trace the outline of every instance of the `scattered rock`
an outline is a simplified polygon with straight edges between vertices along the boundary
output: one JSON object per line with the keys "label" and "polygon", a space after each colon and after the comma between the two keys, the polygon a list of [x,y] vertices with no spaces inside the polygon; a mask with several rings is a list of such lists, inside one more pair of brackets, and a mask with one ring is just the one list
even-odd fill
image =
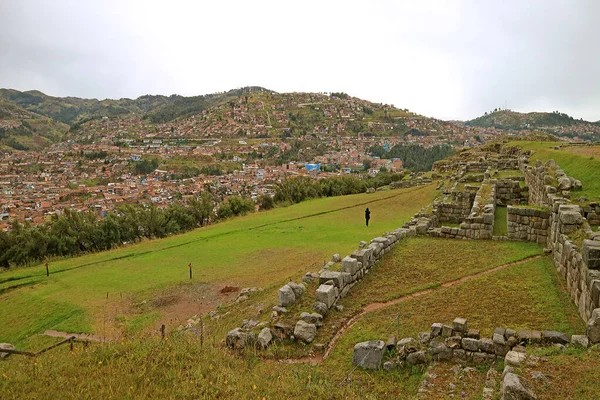
{"label": "scattered rock", "polygon": [[333,255],[331,261],[335,263],[337,263],[341,261],[341,257],[339,253],[338,255],[337,253]]}
{"label": "scattered rock", "polygon": [[572,345],[581,347],[586,348],[589,346],[589,340],[587,336],[585,335],[572,335],[571,338],[571,343]]}
{"label": "scattered rock", "polygon": [[305,287],[303,283],[299,284],[294,282],[290,282],[286,285],[291,288],[295,296],[295,301],[297,301],[301,298],[305,291]]}
{"label": "scattered rock", "polygon": [[527,357],[526,354],[514,351],[510,351],[506,354],[505,359],[505,365],[507,365],[515,367],[520,367],[523,363]]}
{"label": "scattered rock", "polygon": [[233,349],[241,349],[245,347],[248,343],[248,333],[243,332],[241,328],[236,328],[230,331],[229,331],[226,337],[226,345]]}
{"label": "scattered rock", "polygon": [[358,343],[354,346],[353,361],[353,365],[356,365],[366,369],[379,369],[382,361],[385,348],[385,343],[381,340],[374,340],[370,341]]}
{"label": "scattered rock", "polygon": [[296,323],[294,330],[294,336],[299,339],[307,343],[312,343],[316,335],[317,331],[316,325],[308,323],[302,320],[301,320]]}
{"label": "scattered rock", "polygon": [[323,317],[321,314],[317,313],[312,313],[302,312],[300,316],[301,319],[308,323],[313,324],[318,327],[321,327],[323,324]]}
{"label": "scattered rock", "polygon": [[316,312],[320,314],[324,317],[326,316],[328,311],[328,305],[322,302],[318,301],[314,303],[313,304],[312,309]]}
{"label": "scattered rock", "polygon": [[287,284],[278,290],[278,306],[283,307],[288,307],[294,305],[296,301],[296,297],[294,292],[292,288]]}
{"label": "scattered rock", "polygon": [[334,307],[336,311],[340,312],[344,310],[344,307],[341,305],[337,305]]}
{"label": "scattered rock", "polygon": [[416,351],[418,352],[413,352],[407,355],[407,362],[412,365],[426,364],[427,360],[427,356],[425,351]]}
{"label": "scattered rock", "polygon": [[536,400],[537,398],[533,392],[528,388],[524,386],[519,377],[519,376],[513,373],[508,373],[504,375],[503,384],[503,399],[508,400]]}
{"label": "scattered rock", "polygon": [[260,331],[260,332],[258,336],[258,344],[261,348],[266,349],[269,345],[271,342],[273,337],[270,329],[266,327]]}

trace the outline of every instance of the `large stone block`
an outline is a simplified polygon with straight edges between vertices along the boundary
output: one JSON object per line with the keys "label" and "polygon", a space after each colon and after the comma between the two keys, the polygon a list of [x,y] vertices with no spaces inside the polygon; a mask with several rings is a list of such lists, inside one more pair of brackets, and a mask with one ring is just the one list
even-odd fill
{"label": "large stone block", "polygon": [[353,365],[356,365],[366,369],[379,369],[382,361],[385,349],[385,343],[381,340],[373,340],[370,341],[358,343],[354,346]]}
{"label": "large stone block", "polygon": [[304,284],[299,284],[294,282],[290,282],[286,285],[291,288],[294,293],[297,302],[301,297],[304,294],[305,288]]}
{"label": "large stone block", "polygon": [[533,400],[537,399],[537,398],[530,388],[526,387],[521,381],[518,375],[510,372],[505,374],[503,381],[503,394],[502,399],[509,400]]}
{"label": "large stone block", "polygon": [[600,343],[600,308],[593,309],[593,311],[591,316],[588,321],[587,331],[587,335],[591,344]]}
{"label": "large stone block", "polygon": [[321,284],[317,289],[316,293],[316,297],[317,301],[326,304],[327,308],[331,308],[335,302],[336,296],[335,287],[332,285],[327,285]]}
{"label": "large stone block", "polygon": [[294,329],[294,336],[299,339],[307,343],[312,343],[316,335],[317,331],[316,325],[308,323],[303,320],[299,320],[296,325]]}
{"label": "large stone block", "polygon": [[352,275],[355,275],[358,270],[358,265],[359,261],[355,258],[354,258],[347,256],[342,260],[342,271],[348,273]]}
{"label": "large stone block", "polygon": [[294,305],[296,301],[296,297],[294,292],[292,288],[288,285],[287,284],[278,290],[278,306],[283,307],[288,307]]}
{"label": "large stone block", "polygon": [[330,280],[332,280],[337,288],[340,289],[344,288],[345,283],[344,278],[340,272],[334,271],[326,270],[321,273],[319,278],[319,282],[321,285],[324,284]]}
{"label": "large stone block", "polygon": [[587,265],[589,269],[596,270],[600,269],[600,241],[584,240],[582,247],[582,254],[583,260]]}

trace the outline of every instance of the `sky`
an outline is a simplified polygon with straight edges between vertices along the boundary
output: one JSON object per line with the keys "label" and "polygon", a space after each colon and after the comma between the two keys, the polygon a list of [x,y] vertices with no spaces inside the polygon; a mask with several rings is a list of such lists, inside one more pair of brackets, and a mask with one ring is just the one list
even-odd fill
{"label": "sky", "polygon": [[22,90],[39,90],[50,95],[95,98],[134,98],[146,94],[200,95],[246,86],[262,86],[278,92],[342,92],[378,103],[386,103],[432,117],[450,120],[468,120],[501,106],[520,112],[557,110],[585,120],[600,121],[600,22],[600,0],[454,0],[382,1],[274,0],[206,1],[158,0],[0,0],[0,87]]}

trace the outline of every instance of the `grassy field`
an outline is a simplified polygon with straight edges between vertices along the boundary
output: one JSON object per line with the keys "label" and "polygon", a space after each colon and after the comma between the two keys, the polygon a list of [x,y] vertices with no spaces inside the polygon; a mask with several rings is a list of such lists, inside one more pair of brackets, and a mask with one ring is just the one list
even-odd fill
{"label": "grassy field", "polygon": [[576,198],[581,196],[585,196],[590,200],[598,200],[600,193],[600,179],[598,179],[600,168],[600,157],[594,155],[600,152],[600,146],[591,146],[581,147],[577,146],[561,148],[560,150],[554,150],[553,147],[564,144],[556,142],[512,142],[508,145],[515,145],[521,147],[525,150],[534,150],[535,152],[530,159],[530,163],[534,163],[537,159],[544,161],[552,159],[564,170],[567,175],[572,176],[581,181],[583,185],[583,190],[579,192],[573,192],[571,197]]}
{"label": "grassy field", "polygon": [[494,223],[493,236],[507,236],[507,207],[501,207],[496,207]]}
{"label": "grassy field", "polygon": [[[430,293],[365,315],[342,336],[327,359],[319,365],[288,364],[261,358],[264,353],[249,349],[241,355],[222,348],[222,340],[226,331],[256,313],[256,308],[272,302],[274,293],[266,291],[252,296],[248,302],[227,307],[229,314],[218,320],[206,319],[204,346],[194,334],[182,336],[175,335],[162,342],[157,338],[127,339],[84,349],[78,346],[73,354],[64,348],[43,355],[35,361],[13,356],[10,361],[0,364],[0,398],[41,398],[60,394],[60,398],[155,398],[242,398],[273,399],[285,397],[298,398],[413,398],[425,371],[417,368],[404,368],[389,372],[356,370],[351,363],[352,348],[357,341],[388,337],[396,334],[398,313],[401,317],[401,336],[412,336],[429,329],[432,322],[450,323],[458,315],[468,318],[470,326],[481,329],[483,335],[489,336],[495,326],[556,329],[571,333],[582,333],[584,328],[548,257],[543,257],[469,280],[452,287],[444,287],[439,284],[540,253],[541,248],[534,244],[520,242],[464,241],[417,238],[403,242],[381,261],[343,300],[344,310],[336,315],[333,310],[326,320],[327,325],[319,331],[317,341],[323,342],[342,326],[345,320],[371,302],[395,298],[427,286],[435,289]],[[469,377],[470,387],[466,398],[476,398],[481,392],[482,373]],[[453,379],[439,371],[441,381]],[[305,346],[308,356],[311,346]]]}
{"label": "grassy field", "polygon": [[[51,276],[46,278],[43,265],[0,273],[0,326],[0,341],[27,347],[27,337],[50,329],[71,332],[93,332],[110,336],[120,334],[119,321],[138,328],[155,323],[177,324],[193,315],[207,311],[231,299],[218,293],[224,285],[239,287],[264,286],[273,297],[276,286],[291,278],[298,279],[308,270],[317,270],[334,253],[347,254],[357,247],[359,240],[366,240],[398,227],[435,196],[435,184],[424,187],[308,201],[294,206],[251,215],[162,240],[148,241],[111,251],[51,262]],[[158,292],[165,303],[151,307],[151,301],[140,309],[131,306],[157,297]],[[363,212],[367,205],[372,211],[371,225],[364,227]],[[187,296],[188,306],[178,310],[175,302]],[[188,263],[193,263],[194,280],[190,283],[188,276]],[[160,312],[153,319],[142,314]]]}

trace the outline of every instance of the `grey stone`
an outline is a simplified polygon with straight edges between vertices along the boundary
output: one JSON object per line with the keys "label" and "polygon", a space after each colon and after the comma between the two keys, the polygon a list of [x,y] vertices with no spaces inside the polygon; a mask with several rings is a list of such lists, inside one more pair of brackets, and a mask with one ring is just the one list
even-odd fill
{"label": "grey stone", "polygon": [[335,308],[336,311],[340,312],[344,310],[344,307],[341,305],[336,305]]}
{"label": "grey stone", "polygon": [[468,329],[468,330],[465,337],[475,339],[480,339],[480,331],[476,329]]}
{"label": "grey stone", "polygon": [[408,353],[407,359],[406,359],[409,364],[414,365],[425,364],[427,361],[427,356],[425,351],[416,351],[418,352],[413,352],[409,354]]}
{"label": "grey stone", "polygon": [[517,332],[517,335],[521,342],[536,344],[538,344],[542,342],[542,334],[540,331],[532,330],[522,330]]}
{"label": "grey stone", "polygon": [[283,287],[279,289],[278,294],[278,306],[283,307],[288,307],[294,305],[296,301],[296,297],[294,292],[292,288],[288,285],[284,285]]}
{"label": "grey stone", "polygon": [[284,314],[288,312],[288,311],[285,307],[275,306],[271,309],[275,312],[279,314]]}
{"label": "grey stone", "polygon": [[319,301],[315,301],[317,302],[313,303],[312,309],[324,317],[326,316],[328,311],[328,307],[327,304]]}
{"label": "grey stone", "polygon": [[578,225],[582,223],[583,222],[583,218],[581,214],[579,212],[575,211],[568,211],[564,212],[560,212],[559,215],[560,221],[565,225]]}
{"label": "grey stone", "polygon": [[338,255],[337,253],[333,255],[331,261],[335,263],[337,263],[341,261],[341,257],[339,253]]}
{"label": "grey stone", "polygon": [[432,340],[428,347],[429,354],[433,357],[434,360],[439,361],[450,361],[452,358],[453,350],[444,343],[437,340]]}
{"label": "grey stone", "polygon": [[290,282],[286,285],[291,288],[294,293],[295,297],[295,301],[297,301],[301,298],[305,291],[305,287],[304,284],[299,284],[294,282]]}
{"label": "grey stone", "polygon": [[323,324],[323,317],[321,314],[317,313],[312,313],[302,312],[300,316],[301,319],[308,323],[313,324],[318,327],[321,327]]}
{"label": "grey stone", "polygon": [[585,335],[572,335],[571,338],[571,343],[573,346],[587,348],[589,345],[589,340],[587,336]]}
{"label": "grey stone", "polygon": [[519,377],[520,376],[510,372],[505,374],[503,381],[503,393],[502,400],[536,400],[537,398],[533,392],[528,388],[524,386]]}
{"label": "grey stone", "polygon": [[[9,343],[0,343],[0,349],[11,350],[16,350],[16,347],[13,345]],[[0,359],[4,359],[10,356],[12,354],[4,352],[0,352]]]}
{"label": "grey stone", "polygon": [[560,190],[570,190],[572,186],[571,181],[568,177],[561,177],[558,181],[558,185],[557,189]]}
{"label": "grey stone", "polygon": [[466,333],[467,331],[467,319],[458,317],[454,319],[452,326],[453,331],[461,333]]}
{"label": "grey stone", "polygon": [[514,351],[510,351],[506,354],[505,359],[505,365],[509,365],[515,367],[520,367],[523,363],[527,357],[526,354]]}
{"label": "grey stone", "polygon": [[600,242],[587,239],[583,241],[582,250],[582,254],[583,260],[590,270],[596,270],[600,269]]}
{"label": "grey stone", "polygon": [[343,288],[345,283],[343,277],[340,272],[334,271],[325,270],[320,276],[319,281],[320,284],[325,284],[330,280],[332,280],[338,289],[342,289]]}
{"label": "grey stone", "polygon": [[441,323],[433,323],[431,327],[431,338],[433,338],[441,335],[443,326]]}
{"label": "grey stone", "polygon": [[316,293],[316,297],[317,301],[324,303],[328,309],[332,307],[335,302],[336,298],[336,293],[334,285],[325,285],[321,284],[317,289]]}
{"label": "grey stone", "polygon": [[361,249],[365,248],[368,244],[366,241],[360,241],[359,244],[359,249]]}
{"label": "grey stone", "polygon": [[448,338],[446,338],[445,343],[448,347],[453,349],[460,348],[462,339],[461,336],[452,336]]}
{"label": "grey stone", "polygon": [[353,365],[356,365],[366,369],[379,369],[382,361],[385,349],[385,343],[381,340],[374,340],[370,341],[358,343],[354,346],[353,361]]}
{"label": "grey stone", "polygon": [[354,258],[347,256],[342,260],[342,271],[348,273],[352,275],[355,275],[358,270],[358,265],[359,261],[355,258]]}
{"label": "grey stone", "polygon": [[293,332],[294,327],[288,323],[283,321],[279,321],[274,324],[274,332],[275,336],[281,340],[283,340],[289,337]]}
{"label": "grey stone", "polygon": [[307,343],[312,343],[317,333],[317,329],[315,325],[306,322],[301,320],[296,323],[294,330],[294,336],[299,339]]}
{"label": "grey stone", "polygon": [[259,346],[263,349],[268,347],[271,342],[273,337],[271,331],[268,327],[264,327],[259,333],[257,342]]}
{"label": "grey stone", "polygon": [[442,337],[449,337],[453,336],[453,332],[452,327],[447,325],[443,325],[442,327],[442,331],[441,333]]}
{"label": "grey stone", "polygon": [[505,345],[506,343],[506,341],[503,334],[498,333],[494,333],[493,336],[492,341],[493,339],[494,344],[498,344]]}
{"label": "grey stone", "polygon": [[588,321],[587,330],[587,335],[591,344],[600,343],[600,308],[597,308],[592,311],[592,314]]}
{"label": "grey stone", "polygon": [[420,332],[418,335],[419,342],[423,344],[428,344],[431,339],[431,335],[430,332]]}
{"label": "grey stone", "polygon": [[247,333],[243,332],[241,328],[235,328],[227,333],[226,340],[226,345],[233,349],[240,349],[244,348],[248,344],[249,340]]}
{"label": "grey stone", "polygon": [[543,331],[542,333],[544,342],[552,343],[569,344],[570,342],[570,336],[562,332],[552,331]]}
{"label": "grey stone", "polygon": [[468,338],[463,338],[461,342],[462,346],[462,348],[466,350],[475,352],[478,351],[479,347],[479,341],[478,339]]}

